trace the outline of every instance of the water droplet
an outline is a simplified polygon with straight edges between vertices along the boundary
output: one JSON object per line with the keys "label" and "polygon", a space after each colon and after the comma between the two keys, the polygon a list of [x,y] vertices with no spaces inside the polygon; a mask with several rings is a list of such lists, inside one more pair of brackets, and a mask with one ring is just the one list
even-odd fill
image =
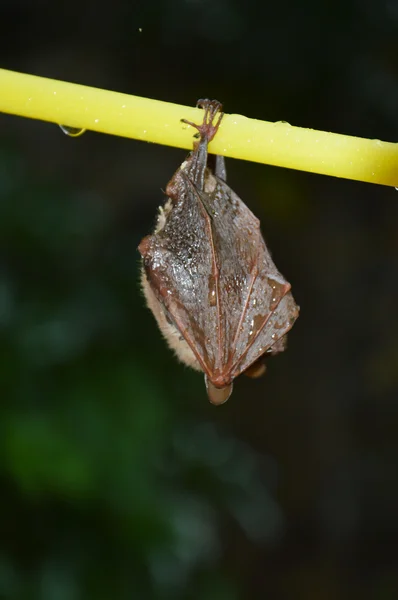
{"label": "water droplet", "polygon": [[275,340],[277,336],[276,336],[275,332],[274,334],[271,335],[273,336],[271,336],[273,340]]}
{"label": "water droplet", "polygon": [[255,323],[254,319],[252,319],[250,325],[249,337],[250,336],[252,336],[254,332],[254,329]]}
{"label": "water droplet", "polygon": [[257,299],[255,298],[253,298],[252,302],[252,306],[255,307],[256,307],[257,303]]}
{"label": "water droplet", "polygon": [[216,306],[217,302],[216,287],[216,282],[214,276],[210,276],[209,279],[208,285],[209,285],[208,297],[209,305],[213,307]]}
{"label": "water droplet", "polygon": [[84,128],[80,128],[72,127],[60,124],[59,126],[65,135],[69,136],[70,137],[78,137],[85,133],[86,129]]}
{"label": "water droplet", "polygon": [[144,30],[140,27],[139,26],[138,30],[140,33]]}
{"label": "water droplet", "polygon": [[288,292],[289,286],[285,281],[281,281],[273,277],[268,277],[268,282],[273,291],[269,308],[271,312],[274,311],[279,303],[282,297]]}

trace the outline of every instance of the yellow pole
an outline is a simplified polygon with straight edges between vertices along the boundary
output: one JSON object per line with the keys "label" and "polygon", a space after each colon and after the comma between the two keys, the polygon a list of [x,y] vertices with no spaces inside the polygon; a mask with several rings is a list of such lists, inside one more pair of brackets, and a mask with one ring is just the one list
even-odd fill
{"label": "yellow pole", "polygon": [[[188,149],[192,147],[193,129],[179,121],[183,118],[199,123],[202,115],[199,109],[124,94],[0,69],[0,111],[8,113],[74,127]],[[398,187],[398,144],[295,127],[283,122],[272,123],[248,118],[240,115],[227,114],[211,146],[211,152],[230,157],[350,179]]]}

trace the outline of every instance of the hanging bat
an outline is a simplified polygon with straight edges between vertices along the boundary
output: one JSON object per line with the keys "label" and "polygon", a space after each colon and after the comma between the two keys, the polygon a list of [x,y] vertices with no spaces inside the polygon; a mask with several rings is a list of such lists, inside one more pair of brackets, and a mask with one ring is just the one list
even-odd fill
{"label": "hanging bat", "polygon": [[286,334],[292,327],[299,311],[290,291],[291,287],[275,267],[261,234],[259,221],[227,184],[224,158],[220,156],[208,156],[208,145],[216,134],[223,116],[221,104],[217,101],[199,100],[197,106],[204,109],[203,123],[199,125],[181,119],[199,131],[193,150],[174,175],[166,189],[167,201],[160,210],[154,233],[144,238],[138,248],[143,260],[142,285],[148,303],[166,340],[181,361],[193,368],[204,372],[209,401],[218,405],[226,401],[232,392],[233,380],[242,373],[255,377],[265,372],[265,357],[282,352],[286,346]]}

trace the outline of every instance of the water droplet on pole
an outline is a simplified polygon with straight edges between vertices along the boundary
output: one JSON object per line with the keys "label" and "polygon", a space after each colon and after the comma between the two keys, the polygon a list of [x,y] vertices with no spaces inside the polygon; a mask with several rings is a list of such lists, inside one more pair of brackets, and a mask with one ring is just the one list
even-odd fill
{"label": "water droplet on pole", "polygon": [[78,137],[85,133],[86,129],[82,128],[70,127],[71,126],[62,125],[60,124],[59,126],[65,135],[69,136],[70,137]]}

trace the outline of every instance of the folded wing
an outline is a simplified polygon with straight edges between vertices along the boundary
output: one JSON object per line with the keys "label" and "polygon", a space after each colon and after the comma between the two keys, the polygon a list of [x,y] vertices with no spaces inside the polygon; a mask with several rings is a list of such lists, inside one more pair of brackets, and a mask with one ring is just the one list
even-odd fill
{"label": "folded wing", "polygon": [[212,176],[206,192],[200,192],[182,171],[183,191],[168,215],[163,229],[146,239],[143,248],[144,264],[149,282],[159,300],[193,351],[206,374],[215,385],[226,385],[282,338],[291,327],[299,311],[290,292],[290,285],[277,270],[263,240],[258,220],[225,182]]}

